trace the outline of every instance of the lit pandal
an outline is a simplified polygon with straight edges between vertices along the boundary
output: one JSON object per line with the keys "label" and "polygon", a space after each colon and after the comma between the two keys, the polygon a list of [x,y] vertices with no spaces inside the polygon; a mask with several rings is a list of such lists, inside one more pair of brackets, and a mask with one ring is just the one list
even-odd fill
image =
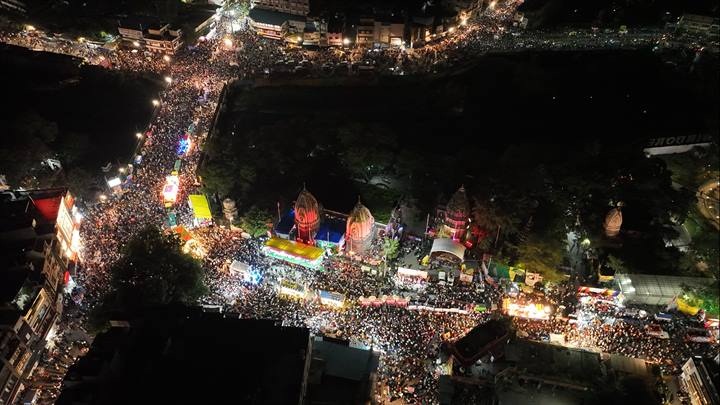
{"label": "lit pandal", "polygon": [[552,312],[552,307],[541,303],[520,303],[514,300],[507,298],[503,299],[503,311],[510,316],[532,319],[545,320],[549,319]]}

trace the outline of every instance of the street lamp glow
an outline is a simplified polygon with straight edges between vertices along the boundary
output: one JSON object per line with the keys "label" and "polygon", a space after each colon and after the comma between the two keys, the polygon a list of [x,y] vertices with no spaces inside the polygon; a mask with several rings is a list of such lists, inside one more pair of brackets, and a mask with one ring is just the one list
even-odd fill
{"label": "street lamp glow", "polygon": [[225,46],[229,48],[232,47],[233,43],[231,39],[226,37],[226,38],[223,39],[223,43]]}
{"label": "street lamp glow", "polygon": [[351,41],[349,38],[344,38],[343,40],[343,44],[347,46],[348,45],[350,45]]}
{"label": "street lamp glow", "polygon": [[142,133],[138,132],[135,134],[138,139],[142,138],[143,134],[142,136]]}
{"label": "street lamp glow", "polygon": [[120,167],[119,170],[120,173],[125,173],[125,169],[124,167]]}
{"label": "street lamp glow", "polygon": [[85,42],[85,38],[84,37],[80,37],[76,40],[79,40],[77,41],[81,43]]}
{"label": "street lamp glow", "polygon": [[582,240],[581,244],[585,246],[589,246],[591,242],[588,238],[586,238]]}
{"label": "street lamp glow", "polygon": [[449,27],[448,31],[449,33],[453,33],[455,31],[455,27]]}
{"label": "street lamp glow", "polygon": [[164,80],[165,80],[166,83],[170,84],[172,82],[172,78],[169,76],[165,76]]}
{"label": "street lamp glow", "polygon": [[166,62],[170,62],[171,60],[170,56],[169,55],[165,55],[164,54],[163,59]]}
{"label": "street lamp glow", "polygon": [[26,31],[27,31],[31,32],[36,30],[36,28],[32,25],[27,25],[26,27]]}
{"label": "street lamp glow", "polygon": [[152,102],[153,105],[157,107],[160,103],[159,100],[155,99],[153,99]]}
{"label": "street lamp glow", "polygon": [[140,45],[141,44],[137,41],[133,41],[133,46],[135,47],[139,47]]}

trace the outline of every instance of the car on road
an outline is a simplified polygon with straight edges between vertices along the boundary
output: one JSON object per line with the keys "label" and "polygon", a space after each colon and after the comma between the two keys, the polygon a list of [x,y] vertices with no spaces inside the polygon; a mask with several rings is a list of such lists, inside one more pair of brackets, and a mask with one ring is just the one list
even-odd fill
{"label": "car on road", "polygon": [[655,314],[654,317],[655,320],[661,322],[670,322],[673,320],[673,316],[671,314],[665,313],[660,312],[660,313]]}

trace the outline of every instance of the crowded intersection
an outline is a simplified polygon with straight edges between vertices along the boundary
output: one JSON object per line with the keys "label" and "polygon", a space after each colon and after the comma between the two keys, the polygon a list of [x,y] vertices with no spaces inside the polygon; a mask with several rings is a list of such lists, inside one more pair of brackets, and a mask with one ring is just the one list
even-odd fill
{"label": "crowded intersection", "polygon": [[[182,154],[177,201],[184,201],[201,188],[195,173],[202,153],[199,147],[206,138],[224,85],[235,79],[264,77],[272,72],[279,60],[308,60],[314,67],[352,63],[372,63],[378,72],[427,73],[458,65],[490,49],[515,49],[546,45],[566,49],[602,46],[597,36],[588,35],[585,41],[549,40],[509,33],[510,15],[501,13],[471,19],[454,35],[442,36],[420,49],[371,51],[342,50],[308,51],[261,38],[247,28],[231,33],[219,29],[188,50],[170,58],[129,50],[108,51],[63,43],[51,49],[32,33],[7,34],[4,41],[31,48],[69,54],[108,68],[138,71],[149,70],[167,77],[167,87],[154,103],[156,109],[150,126],[140,135],[143,143],[133,163],[122,168],[127,171],[123,190],[87,207],[81,229],[81,268],[73,280],[74,285],[54,344],[41,363],[44,371],[36,376],[38,380],[60,382],[61,370],[87,349],[87,342],[77,337],[84,320],[108,290],[111,265],[120,258],[122,247],[147,224],[162,225],[171,232],[161,196],[164,184],[178,158],[178,142],[192,125],[192,145]],[[377,388],[373,398],[379,403],[438,403],[438,374],[436,363],[443,343],[457,339],[472,328],[503,312],[505,299],[535,301],[533,294],[511,293],[498,283],[481,281],[483,289],[462,283],[407,282],[380,258],[380,247],[360,260],[340,255],[325,257],[321,269],[311,269],[271,257],[261,251],[268,237],[246,238],[238,231],[218,226],[194,226],[192,211],[183,204],[176,204],[176,224],[185,227],[202,250],[201,258],[209,292],[199,304],[217,306],[246,318],[279,319],[284,325],[308,327],[313,334],[342,338],[381,353]],[[569,281],[542,295],[548,306],[567,309],[540,320],[520,315],[511,317],[518,336],[540,341],[548,340],[550,335],[562,335],[559,344],[595,351],[614,353],[648,360],[676,373],[683,358],[717,350],[716,344],[689,342],[684,339],[686,326],[681,320],[657,321],[652,313],[635,317],[624,317],[626,308],[620,303],[603,304],[575,293],[578,285]],[[293,291],[332,291],[344,297],[340,305],[328,305],[311,294],[292,294]],[[623,36],[629,47],[653,43],[654,35]],[[250,279],[230,271],[234,262],[244,263],[254,274]],[[661,322],[669,338],[651,336],[647,329]],[[402,242],[403,252],[421,251],[420,244],[407,240]]]}

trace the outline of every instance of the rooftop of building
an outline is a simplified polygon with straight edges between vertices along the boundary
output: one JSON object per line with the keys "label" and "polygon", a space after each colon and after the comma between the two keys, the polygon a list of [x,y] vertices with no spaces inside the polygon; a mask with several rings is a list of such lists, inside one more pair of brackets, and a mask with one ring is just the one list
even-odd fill
{"label": "rooftop of building", "polygon": [[305,21],[306,17],[305,16],[263,9],[256,7],[250,10],[248,17],[256,22],[271,25],[280,26],[287,21]]}
{"label": "rooftop of building", "polygon": [[465,335],[454,343],[453,346],[457,354],[461,357],[459,360],[467,362],[474,362],[477,358],[482,357],[493,344],[503,337],[509,336],[509,331],[505,323],[499,320],[491,320],[473,328]]}
{"label": "rooftop of building", "polygon": [[12,312],[18,311],[23,314],[28,310],[36,298],[43,286],[43,275],[38,271],[34,271],[32,266],[17,266],[10,268],[0,268],[0,306],[6,310]]}
{"label": "rooftop of building", "polygon": [[310,383],[308,391],[308,403],[313,404],[346,403],[365,403],[370,396],[371,374],[376,371],[379,363],[379,356],[373,351],[350,347],[347,342],[337,342],[325,340],[314,340],[313,345],[313,359],[310,371]]}
{"label": "rooftop of building", "polygon": [[[97,337],[87,355],[70,368],[57,404],[68,404],[81,402],[88,404],[211,403],[249,403],[280,404],[299,403],[309,340],[308,329],[279,326],[276,321],[239,319],[238,314],[206,313],[198,309],[166,308],[149,312],[142,319],[131,321],[129,328],[115,327]],[[100,375],[96,380],[85,378]]]}
{"label": "rooftop of building", "polygon": [[594,384],[602,375],[601,360],[600,353],[521,339],[515,339],[505,348],[505,360],[520,365],[527,374],[567,383]]}
{"label": "rooftop of building", "polygon": [[118,20],[118,28],[139,30],[140,31],[145,31],[148,29],[156,29],[165,25],[158,19],[153,17],[143,16],[133,16]]}

